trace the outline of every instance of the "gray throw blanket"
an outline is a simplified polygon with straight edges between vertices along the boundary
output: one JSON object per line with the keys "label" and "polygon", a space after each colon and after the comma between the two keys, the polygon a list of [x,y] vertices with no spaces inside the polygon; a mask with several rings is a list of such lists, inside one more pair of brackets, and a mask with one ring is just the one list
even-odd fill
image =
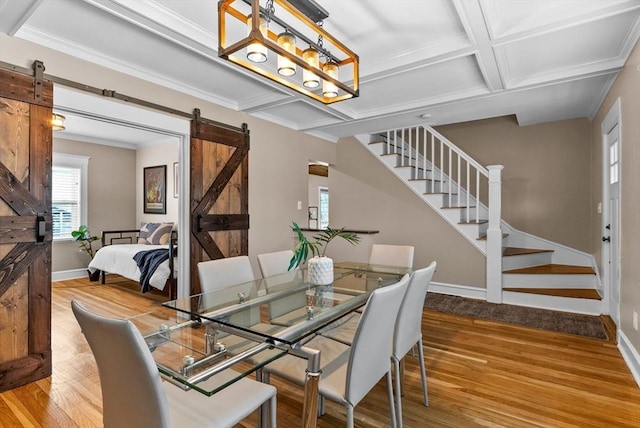
{"label": "gray throw blanket", "polygon": [[135,254],[133,257],[137,264],[141,273],[140,278],[141,290],[142,294],[151,290],[150,279],[160,264],[169,259],[169,249],[156,249],[154,250],[142,251]]}

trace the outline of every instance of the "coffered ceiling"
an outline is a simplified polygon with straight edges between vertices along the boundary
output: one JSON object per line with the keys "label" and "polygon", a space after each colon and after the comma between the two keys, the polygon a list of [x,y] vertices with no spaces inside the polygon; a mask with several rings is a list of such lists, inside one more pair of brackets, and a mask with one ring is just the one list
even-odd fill
{"label": "coffered ceiling", "polygon": [[316,0],[330,15],[323,27],[360,56],[360,97],[327,106],[222,61],[217,55],[217,2],[213,0],[0,0],[0,31],[223,105],[292,128],[328,139],[423,123],[439,125],[513,114],[522,125],[594,115],[640,35],[640,0]]}

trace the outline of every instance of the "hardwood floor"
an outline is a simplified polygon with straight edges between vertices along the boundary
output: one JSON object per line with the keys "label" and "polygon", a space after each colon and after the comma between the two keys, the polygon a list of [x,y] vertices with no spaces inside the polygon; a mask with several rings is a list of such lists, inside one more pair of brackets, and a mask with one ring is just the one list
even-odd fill
{"label": "hardwood floor", "polygon": [[[613,342],[591,339],[426,311],[423,320],[426,366],[429,385],[429,407],[422,406],[419,370],[413,357],[406,361],[405,394],[403,401],[405,427],[640,427],[640,391]],[[53,377],[0,394],[0,427],[102,427],[99,379],[92,355],[70,310],[70,300],[76,298],[110,316],[128,316],[150,310],[159,303],[121,289],[93,284],[83,279],[53,283],[52,302]],[[382,381],[357,407],[355,413],[357,427],[389,427],[385,387]],[[298,427],[301,415],[302,389],[274,379],[274,384],[278,389],[278,423],[280,427]],[[326,414],[319,419],[319,427],[344,427],[344,408],[327,400]],[[239,425],[245,427],[255,426],[255,415]]]}

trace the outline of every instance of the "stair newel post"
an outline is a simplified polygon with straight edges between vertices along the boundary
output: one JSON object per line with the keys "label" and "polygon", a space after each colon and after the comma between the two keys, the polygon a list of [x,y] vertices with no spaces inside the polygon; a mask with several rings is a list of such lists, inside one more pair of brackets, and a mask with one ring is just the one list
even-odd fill
{"label": "stair newel post", "polygon": [[489,174],[489,220],[487,232],[487,249],[486,256],[487,262],[486,273],[487,301],[494,303],[502,303],[502,242],[501,219],[501,172],[504,167],[501,165],[492,165],[487,167]]}

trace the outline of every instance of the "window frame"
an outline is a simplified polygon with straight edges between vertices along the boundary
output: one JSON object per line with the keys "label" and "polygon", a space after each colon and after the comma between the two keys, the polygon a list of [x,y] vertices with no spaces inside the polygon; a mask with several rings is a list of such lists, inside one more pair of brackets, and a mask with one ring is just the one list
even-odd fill
{"label": "window frame", "polygon": [[[79,206],[80,216],[80,225],[87,224],[88,212],[88,166],[90,157],[85,156],[60,153],[54,152],[52,158],[52,167],[75,168],[80,170],[80,201]],[[74,240],[70,235],[67,237],[53,237],[53,242],[70,242]],[[53,193],[53,171],[52,173],[52,195]],[[53,204],[53,195],[52,197],[52,206]]]}

